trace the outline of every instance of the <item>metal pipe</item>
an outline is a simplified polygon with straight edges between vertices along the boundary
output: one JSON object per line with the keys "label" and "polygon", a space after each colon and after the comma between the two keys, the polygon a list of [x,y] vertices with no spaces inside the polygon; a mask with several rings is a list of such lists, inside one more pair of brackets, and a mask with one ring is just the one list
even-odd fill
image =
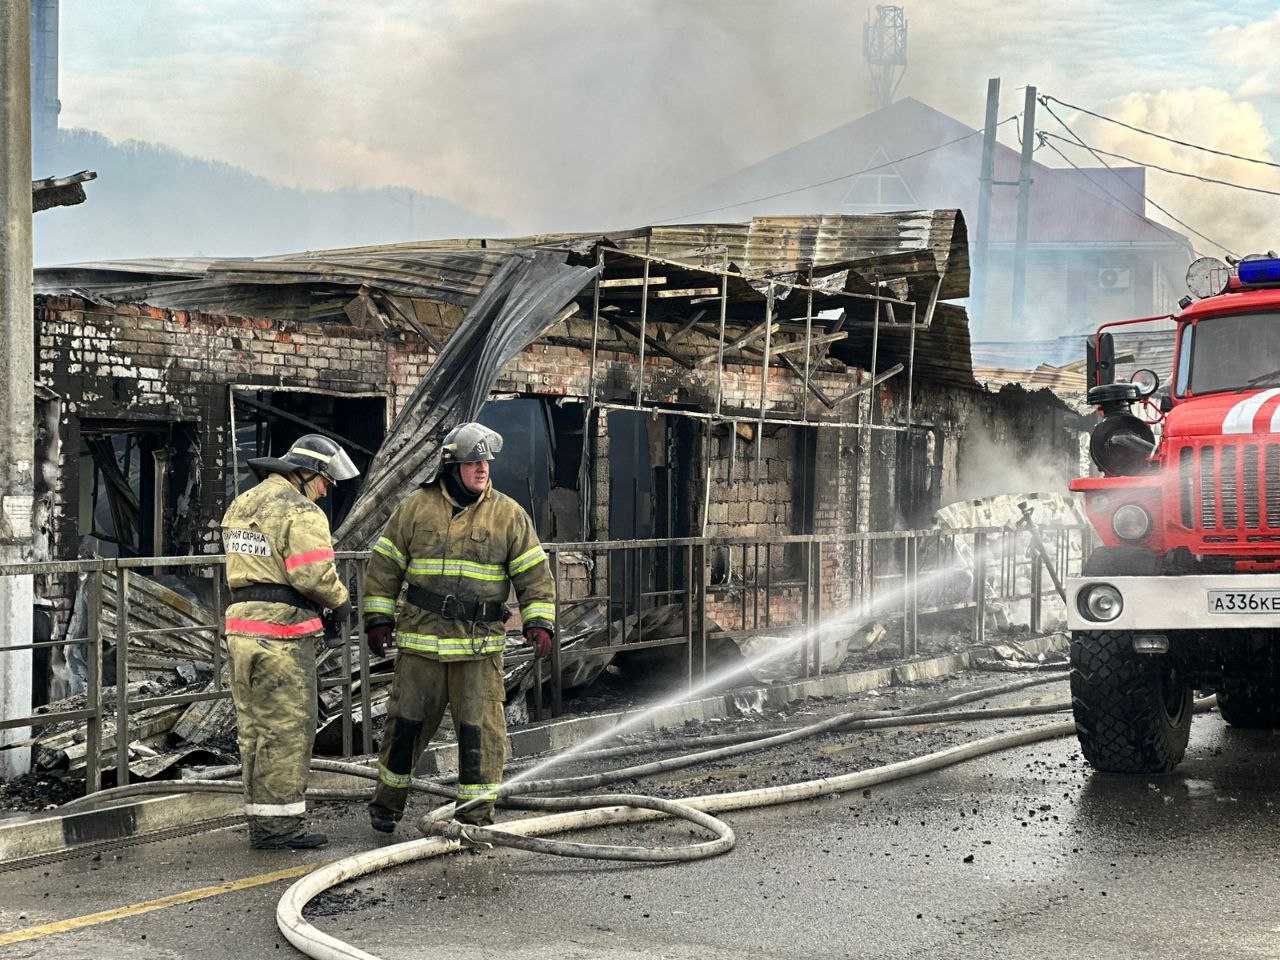
{"label": "metal pipe", "polygon": [[644,388],[644,367],[647,341],[646,340],[647,313],[649,297],[650,262],[646,259],[644,263],[640,323],[637,369],[637,382],[635,408],[639,410],[642,404]]}
{"label": "metal pipe", "polygon": [[755,464],[755,485],[759,485],[761,481],[762,455],[762,448],[767,402],[769,375],[771,338],[775,298],[775,288],[771,282],[767,290],[763,357],[761,367],[761,375],[759,420],[755,442],[756,453]]}
{"label": "metal pipe", "polygon": [[724,271],[721,276],[721,285],[720,308],[717,348],[717,362],[715,414],[718,418],[722,410],[723,390],[723,362],[725,343],[725,331],[727,306],[728,256],[727,249],[724,256]]}
{"label": "metal pipe", "polygon": [[810,390],[810,381],[812,338],[813,300],[813,265],[811,261],[808,270],[808,289],[806,293],[805,342],[805,357],[803,371],[803,388],[801,396],[802,405],[801,410],[801,420],[807,420],[808,397]]}

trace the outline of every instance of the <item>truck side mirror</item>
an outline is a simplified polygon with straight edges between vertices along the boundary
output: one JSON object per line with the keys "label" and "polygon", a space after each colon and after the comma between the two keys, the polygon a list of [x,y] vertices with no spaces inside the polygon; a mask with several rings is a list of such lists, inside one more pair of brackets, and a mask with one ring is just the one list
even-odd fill
{"label": "truck side mirror", "polygon": [[1088,339],[1086,355],[1087,363],[1087,382],[1090,387],[1110,384],[1115,381],[1115,358],[1113,336],[1109,333],[1103,333],[1097,337]]}

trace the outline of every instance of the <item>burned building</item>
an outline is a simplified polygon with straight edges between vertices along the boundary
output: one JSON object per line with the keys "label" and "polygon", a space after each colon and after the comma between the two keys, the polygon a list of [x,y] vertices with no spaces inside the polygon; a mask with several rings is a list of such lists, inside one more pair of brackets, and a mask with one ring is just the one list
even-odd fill
{"label": "burned building", "polygon": [[[966,225],[956,210],[877,215],[758,218],[748,223],[654,227],[610,234],[429,242],[245,260],[153,260],[87,264],[38,270],[36,311],[39,427],[38,559],[75,559],[90,551],[125,557],[218,553],[218,521],[234,493],[250,482],[246,459],[282,450],[301,432],[322,432],[345,444],[368,477],[363,491],[345,490],[328,506],[343,549],[363,549],[404,489],[431,473],[435,442],[452,423],[474,414],[508,438],[493,482],[528,508],[546,542],[673,540],[691,537],[779,538],[902,529],[926,524],[939,505],[957,498],[965,474],[1035,457],[1069,477],[1078,460],[1079,435],[1070,412],[1048,392],[988,391],[973,380],[966,313],[950,301],[968,296]],[[654,547],[621,569],[567,552],[559,558],[562,600],[609,598],[609,610],[633,611],[672,591],[689,569],[680,549]],[[761,559],[730,548],[712,562],[711,590],[748,575],[776,577],[778,609],[807,601],[802,546],[781,542]],[[819,594],[834,607],[858,588],[849,546],[823,554]],[[40,585],[54,638],[67,630],[75,578],[47,577]],[[747,614],[727,595],[713,610],[720,625],[745,627]]]}

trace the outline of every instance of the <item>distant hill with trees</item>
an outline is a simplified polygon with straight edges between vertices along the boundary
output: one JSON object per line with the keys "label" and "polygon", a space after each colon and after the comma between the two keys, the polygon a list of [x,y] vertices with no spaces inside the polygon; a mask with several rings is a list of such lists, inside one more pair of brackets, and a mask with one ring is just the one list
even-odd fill
{"label": "distant hill with trees", "polygon": [[171,256],[254,256],[316,249],[450,237],[494,236],[512,232],[504,221],[471,212],[447,200],[406,188],[315,190],[278,185],[233,165],[195,158],[163,145],[136,141],[115,142],[98,133],[80,128],[59,131],[56,170],[34,170],[35,178],[89,169],[98,172],[98,179],[86,185],[89,200],[83,205],[44,211],[35,218],[35,249],[37,266],[89,260]]}

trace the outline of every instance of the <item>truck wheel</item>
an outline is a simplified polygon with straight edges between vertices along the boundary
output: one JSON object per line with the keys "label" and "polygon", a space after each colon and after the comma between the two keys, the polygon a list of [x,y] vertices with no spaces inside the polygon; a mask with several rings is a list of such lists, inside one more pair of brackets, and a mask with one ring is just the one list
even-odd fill
{"label": "truck wheel", "polygon": [[1244,729],[1271,729],[1280,728],[1280,700],[1277,696],[1278,691],[1274,680],[1263,679],[1250,681],[1230,681],[1218,692],[1218,706],[1223,719],[1231,726]]}
{"label": "truck wheel", "polygon": [[1176,662],[1167,656],[1138,655],[1132,651],[1132,634],[1124,631],[1074,632],[1071,641],[1071,693],[1077,733],[1085,759],[1099,771],[1138,774],[1168,773],[1183,759],[1192,721],[1192,689]]}

